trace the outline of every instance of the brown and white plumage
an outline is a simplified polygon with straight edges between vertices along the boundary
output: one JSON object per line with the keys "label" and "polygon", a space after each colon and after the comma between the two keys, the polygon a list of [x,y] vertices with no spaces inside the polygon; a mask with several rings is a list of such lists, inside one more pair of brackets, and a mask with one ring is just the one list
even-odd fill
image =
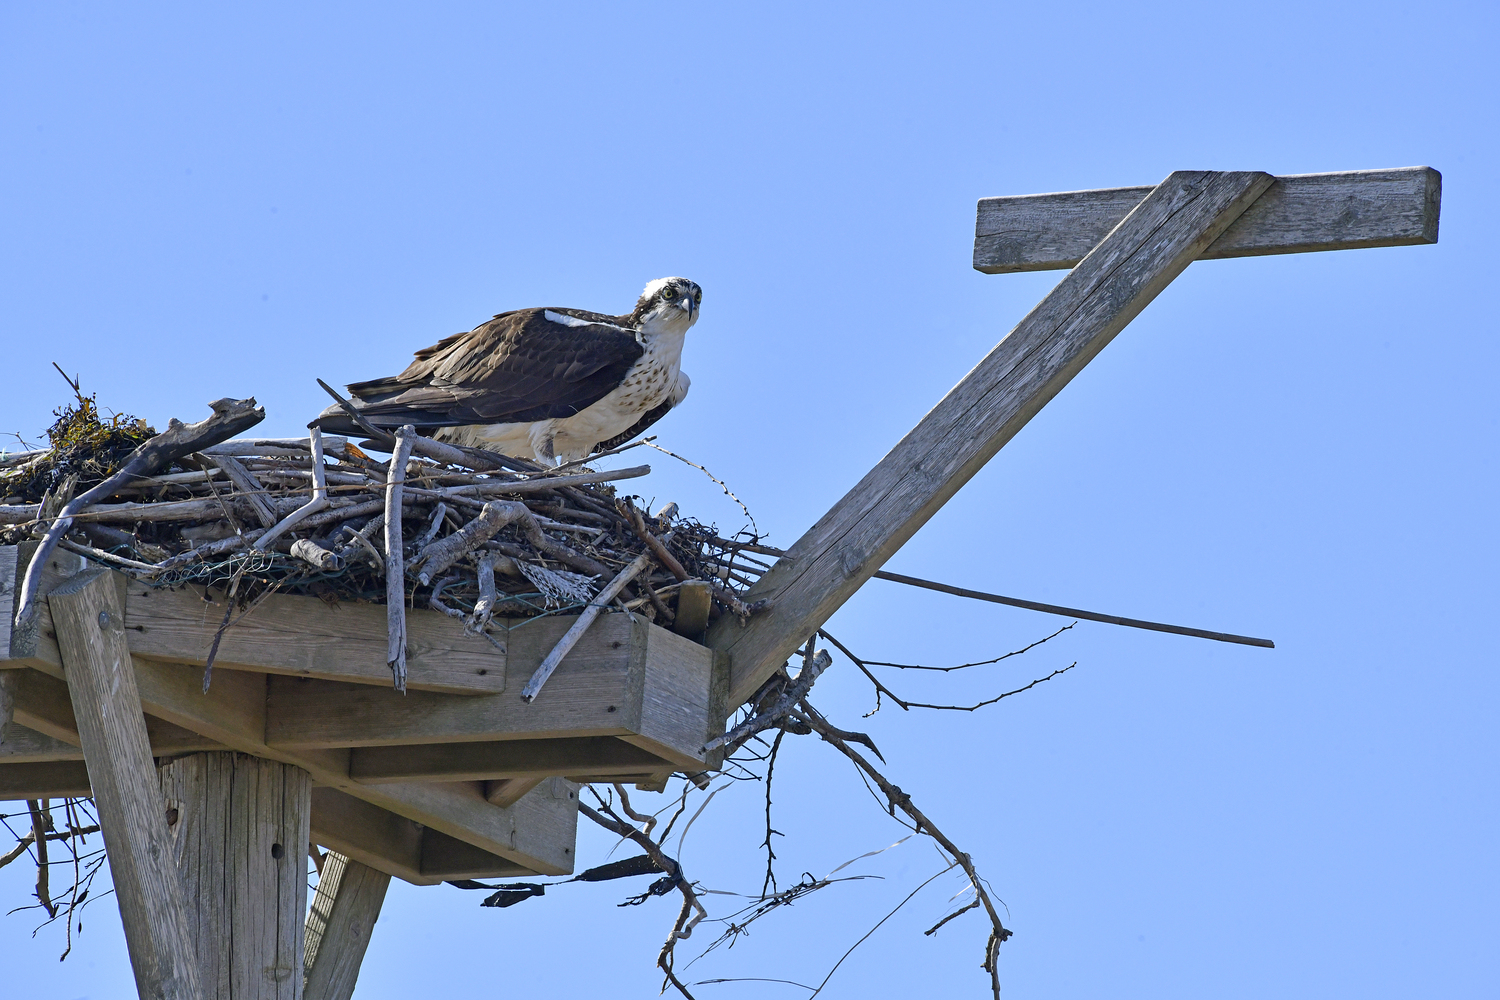
{"label": "brown and white plumage", "polygon": [[[389,430],[408,424],[445,441],[548,461],[575,461],[641,433],[686,397],[690,379],[679,369],[685,333],[696,321],[702,293],[697,284],[676,276],[649,282],[631,314],[615,316],[568,308],[531,308],[502,313],[469,332],[454,335],[416,353],[413,363],[401,375],[348,385],[355,405],[372,424]],[[329,407],[315,423],[332,432],[358,434],[360,429],[339,407]]]}

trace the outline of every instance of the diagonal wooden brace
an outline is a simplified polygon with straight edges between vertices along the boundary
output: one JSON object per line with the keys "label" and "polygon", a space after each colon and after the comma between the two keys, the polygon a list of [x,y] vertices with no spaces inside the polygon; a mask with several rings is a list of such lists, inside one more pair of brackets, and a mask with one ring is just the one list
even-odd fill
{"label": "diagonal wooden brace", "polygon": [[773,607],[744,625],[726,615],[709,630],[708,645],[732,655],[731,706],[741,704],[896,551],[1177,275],[1200,256],[1275,180],[1263,172],[1178,171],[1156,186],[872,471],[810,529],[747,594],[747,601],[774,595]]}
{"label": "diagonal wooden brace", "polygon": [[110,574],[102,570],[82,573],[58,586],[48,597],[70,695],[97,807],[139,995],[145,1000],[197,1000],[202,996],[194,940],[187,914],[131,660],[124,636],[123,602]]}

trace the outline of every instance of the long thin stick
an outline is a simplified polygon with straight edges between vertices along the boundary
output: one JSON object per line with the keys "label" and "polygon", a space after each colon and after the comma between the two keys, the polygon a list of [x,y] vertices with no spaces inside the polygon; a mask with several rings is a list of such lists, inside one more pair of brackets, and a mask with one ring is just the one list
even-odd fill
{"label": "long thin stick", "polygon": [[884,571],[877,571],[874,576],[880,579],[958,596],[1041,612],[1118,625],[1267,648],[1276,648],[1272,640],[1115,616],[986,593]]}
{"label": "long thin stick", "polygon": [[416,430],[412,425],[406,425],[396,432],[394,449],[390,463],[386,487],[385,529],[388,636],[388,664],[392,670],[395,690],[406,694],[406,636],[404,566],[402,527],[402,488]]}
{"label": "long thin stick", "polygon": [[[533,674],[522,692],[522,700],[528,703],[532,702],[561,661],[577,643],[602,611],[628,583],[647,568],[654,559],[650,549],[640,554],[606,585],[578,617],[575,623],[556,645]],[[663,541],[670,540],[673,533],[669,532]]]}

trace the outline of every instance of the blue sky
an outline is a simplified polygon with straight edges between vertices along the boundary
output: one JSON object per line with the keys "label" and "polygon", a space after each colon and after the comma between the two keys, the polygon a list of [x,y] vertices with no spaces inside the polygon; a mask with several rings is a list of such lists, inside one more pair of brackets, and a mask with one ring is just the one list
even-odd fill
{"label": "blue sky", "polygon": [[[658,439],[729,481],[774,543],[792,543],[1044,295],[1060,274],[984,276],[969,267],[976,198],[1150,183],[1181,167],[1306,172],[1431,164],[1445,177],[1441,243],[1430,246],[1205,262],[1192,266],[888,564],[888,569],[1043,601],[1275,638],[1274,652],[1086,624],[982,677],[892,681],[933,701],[987,696],[1077,660],[1068,675],[974,715],[878,713],[868,686],[841,658],[817,687],[823,710],[878,740],[895,779],[970,853],[1010,910],[1001,974],[1009,997],[1491,996],[1496,988],[1495,599],[1495,407],[1496,11],[1483,4],[1064,5],[837,5],[262,5],[237,11],[193,5],[9,5],[0,11],[0,303],[6,347],[0,430],[38,437],[66,395],[55,360],[107,406],[153,420],[200,418],[210,398],[253,395],[268,407],[267,433],[294,433],[325,403],[314,377],[341,383],[395,372],[415,349],[511,307],[551,304],[624,312],[648,278],[683,273],[705,287],[704,311],[684,356],[693,391]],[[655,993],[654,957],[676,904],[619,910],[619,886],[573,886],[510,910],[478,910],[474,893],[394,885],[356,995]],[[695,979],[759,975],[815,983],[868,926],[941,865],[916,839],[850,869],[884,877],[824,891],[693,967]],[[989,658],[1046,634],[1063,621],[874,582],[829,623],[834,635],[868,658],[942,664]],[[782,881],[826,870],[901,836],[831,749],[804,739],[785,748],[775,791]],[[971,915],[923,938],[958,886],[950,874],[915,898],[840,969],[824,995],[984,995],[981,918]],[[132,992],[117,914],[101,901],[71,958],[24,914],[0,919],[5,992],[107,999]],[[713,889],[758,890],[764,813],[758,785],[726,790],[693,828],[683,862]],[[641,490],[731,530],[743,521],[711,482],[663,457]],[[807,996],[793,985],[703,985],[700,998]],[[0,903],[19,905],[30,891],[21,865],[0,872]],[[585,830],[580,855],[603,858],[610,841]]]}

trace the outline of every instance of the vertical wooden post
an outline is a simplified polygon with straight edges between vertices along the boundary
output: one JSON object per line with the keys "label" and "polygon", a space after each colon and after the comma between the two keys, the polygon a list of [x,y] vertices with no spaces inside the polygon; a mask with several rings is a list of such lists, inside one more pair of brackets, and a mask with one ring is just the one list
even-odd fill
{"label": "vertical wooden post", "polygon": [[144,1000],[197,1000],[202,995],[193,938],[186,913],[182,883],[173,862],[164,806],[159,792],[131,660],[123,632],[124,618],[121,598],[110,575],[101,570],[79,574],[54,589],[48,598],[82,747],[88,767],[139,995]]}
{"label": "vertical wooden post", "polygon": [[358,974],[390,881],[390,876],[335,852],[329,852],[324,861],[323,869],[307,919],[305,1000],[349,1000],[354,990]]}
{"label": "vertical wooden post", "polygon": [[206,1000],[298,1000],[302,995],[304,913],[306,909],[311,777],[298,767],[234,752],[195,753],[169,761],[158,771],[198,956]]}

